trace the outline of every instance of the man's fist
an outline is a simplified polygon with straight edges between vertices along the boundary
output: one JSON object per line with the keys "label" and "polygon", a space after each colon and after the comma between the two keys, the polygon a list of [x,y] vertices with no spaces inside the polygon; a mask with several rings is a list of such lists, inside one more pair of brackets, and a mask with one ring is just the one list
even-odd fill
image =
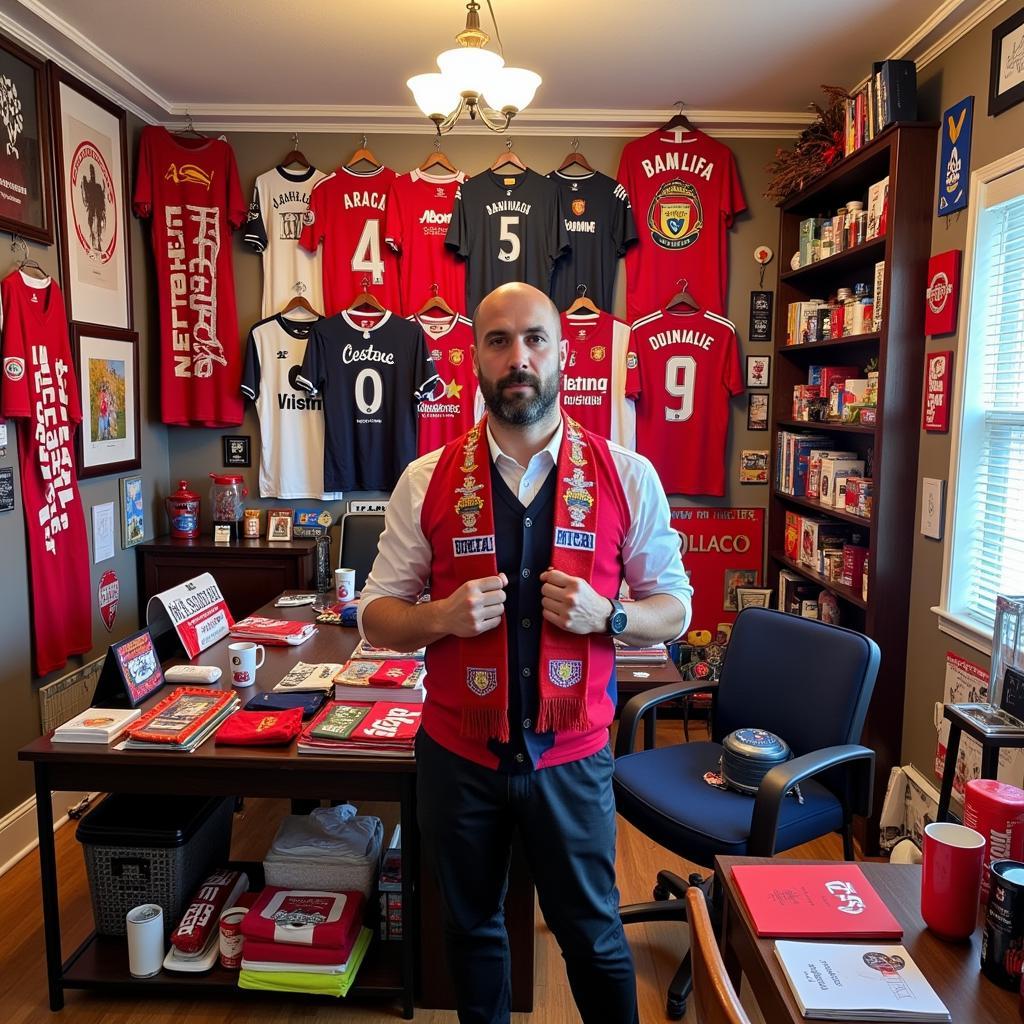
{"label": "man's fist", "polygon": [[504,610],[505,598],[504,588],[509,583],[504,573],[466,582],[444,600],[447,632],[458,637],[467,638],[481,634],[494,628],[499,624]]}
{"label": "man's fist", "polygon": [[549,569],[540,575],[543,586],[541,591],[543,618],[567,632],[583,635],[605,632],[612,608],[610,601],[597,593],[587,581],[553,569]]}

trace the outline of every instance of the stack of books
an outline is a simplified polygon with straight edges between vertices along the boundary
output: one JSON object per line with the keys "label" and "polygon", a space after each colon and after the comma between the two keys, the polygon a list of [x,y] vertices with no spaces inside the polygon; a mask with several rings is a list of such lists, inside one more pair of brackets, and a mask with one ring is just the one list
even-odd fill
{"label": "stack of books", "polygon": [[285,889],[267,886],[242,920],[241,930],[245,940],[239,983],[240,988],[282,992],[302,992],[340,996],[346,995],[353,984],[371,939],[371,930],[362,926],[366,898],[358,891],[335,892]]}
{"label": "stack of books", "polygon": [[249,640],[268,645],[299,645],[318,632],[315,623],[271,618],[260,616],[249,616],[237,622],[231,627],[230,635],[237,639]]}
{"label": "stack of books", "polygon": [[414,757],[414,742],[421,720],[422,708],[419,704],[384,701],[373,703],[348,703],[336,701],[329,703],[317,717],[312,720],[298,738],[297,753],[334,754],[366,756]]}
{"label": "stack of books", "polygon": [[217,730],[221,723],[239,707],[241,702],[233,691],[212,691],[207,688],[179,687],[125,729],[128,736],[123,749],[142,750],[169,750],[190,752],[196,749]]}
{"label": "stack of books", "polygon": [[425,646],[412,651],[403,652],[387,648],[376,647],[364,639],[360,639],[351,656],[353,660],[367,659],[371,660],[392,659],[414,659],[422,661],[425,657]]}
{"label": "stack of books", "polygon": [[659,643],[644,647],[630,647],[617,640],[614,640],[616,661],[619,664],[643,665],[648,664],[660,664],[668,661],[668,652],[665,643]]}
{"label": "stack of books", "polygon": [[140,709],[89,708],[55,729],[52,739],[56,742],[92,743],[110,743],[119,737],[126,727],[140,717],[142,713]]}
{"label": "stack of books", "polygon": [[273,692],[328,692],[334,684],[334,676],[344,667],[338,663],[306,663],[299,661],[289,671],[273,688]]}
{"label": "stack of books", "polygon": [[425,696],[424,680],[427,673],[423,662],[413,659],[353,660],[340,667],[334,678],[334,695],[336,700],[343,701],[371,702],[395,700],[405,703],[423,704]]}

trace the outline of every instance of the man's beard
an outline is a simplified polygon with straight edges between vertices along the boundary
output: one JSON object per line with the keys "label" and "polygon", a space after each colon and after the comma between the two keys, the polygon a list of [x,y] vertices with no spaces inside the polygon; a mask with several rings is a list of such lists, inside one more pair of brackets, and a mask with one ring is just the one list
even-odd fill
{"label": "man's beard", "polygon": [[[555,373],[545,380],[525,371],[511,373],[493,384],[481,375],[479,379],[480,390],[487,408],[491,414],[510,425],[525,426],[537,423],[545,417],[557,401],[559,389],[559,374]],[[536,393],[513,397],[504,395],[504,388],[513,385],[527,385],[532,387]]]}

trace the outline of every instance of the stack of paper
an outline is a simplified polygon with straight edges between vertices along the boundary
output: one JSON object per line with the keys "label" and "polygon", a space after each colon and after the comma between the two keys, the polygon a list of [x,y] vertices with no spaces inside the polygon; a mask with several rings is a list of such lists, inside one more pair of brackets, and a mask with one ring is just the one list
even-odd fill
{"label": "stack of paper", "polygon": [[394,700],[404,703],[423,703],[425,696],[424,682],[426,671],[423,662],[413,659],[352,660],[341,667],[334,678],[335,686],[334,696],[338,701],[372,702]]}
{"label": "stack of paper", "polygon": [[662,643],[651,645],[647,647],[630,647],[615,639],[615,650],[616,662],[622,664],[660,664],[668,660],[668,654],[666,645]]}
{"label": "stack of paper", "polygon": [[274,692],[328,692],[333,685],[335,676],[342,668],[342,664],[330,663],[309,664],[300,661],[293,666],[274,688]]}
{"label": "stack of paper", "polygon": [[126,727],[141,716],[141,709],[123,709],[89,708],[57,728],[52,737],[53,741],[81,743],[110,743],[119,737]]}
{"label": "stack of paper", "polygon": [[335,701],[328,704],[324,709],[301,733],[297,745],[298,753],[334,754],[403,757],[414,758],[414,743],[421,719],[422,710],[421,705],[391,701],[380,701],[373,704],[344,703]]}
{"label": "stack of paper", "polygon": [[237,639],[249,640],[269,645],[299,645],[317,632],[316,623],[291,620],[277,619],[260,616],[249,616],[232,625],[230,635]]}
{"label": "stack of paper", "polygon": [[372,660],[391,659],[410,659],[423,660],[425,656],[425,647],[421,647],[415,650],[407,652],[397,651],[392,649],[376,647],[364,639],[360,639],[351,656],[352,660],[368,659]]}

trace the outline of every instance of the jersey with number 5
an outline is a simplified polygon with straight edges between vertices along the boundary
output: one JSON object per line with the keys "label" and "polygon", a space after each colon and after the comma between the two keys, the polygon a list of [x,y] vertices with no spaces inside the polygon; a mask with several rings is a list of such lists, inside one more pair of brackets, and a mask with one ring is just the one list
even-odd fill
{"label": "jersey with number 5", "polygon": [[462,183],[456,195],[452,218],[444,243],[466,261],[466,309],[471,316],[481,299],[493,289],[508,282],[526,282],[551,295],[553,265],[560,255],[570,249],[561,195],[556,183],[529,169],[514,175],[499,175],[488,169]]}
{"label": "jersey with number 5", "polygon": [[325,313],[329,316],[348,307],[355,295],[362,291],[364,279],[369,291],[388,309],[399,309],[399,287],[396,256],[384,242],[387,195],[397,174],[391,169],[383,166],[368,174],[356,173],[342,167],[318,182],[310,194],[308,218],[299,239],[300,245],[310,253],[323,244],[322,272]]}
{"label": "jersey with number 5", "polygon": [[636,401],[637,451],[652,460],[666,494],[719,495],[724,494],[726,449],[730,413],[729,398],[744,391],[735,328],[729,320],[710,312],[660,312],[638,319],[633,325],[627,362],[626,395]]}

